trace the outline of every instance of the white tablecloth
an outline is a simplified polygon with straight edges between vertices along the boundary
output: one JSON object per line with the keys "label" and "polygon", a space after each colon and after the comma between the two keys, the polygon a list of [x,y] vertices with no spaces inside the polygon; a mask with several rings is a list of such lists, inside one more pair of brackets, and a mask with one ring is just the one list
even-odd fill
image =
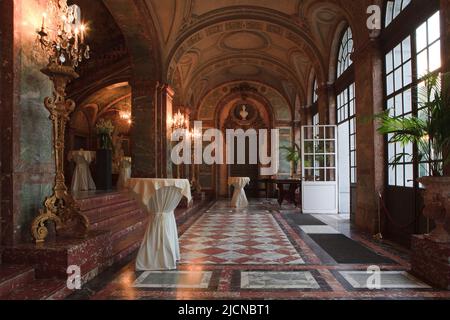
{"label": "white tablecloth", "polygon": [[72,192],[83,191],[96,190],[96,186],[92,177],[91,172],[89,166],[91,162],[95,159],[96,153],[93,151],[87,151],[82,150],[78,151],[73,151],[69,152],[68,156],[68,160],[75,162],[76,166],[73,175],[72,179],[71,188]]}
{"label": "white tablecloth", "polygon": [[127,181],[131,178],[131,158],[127,157],[124,157],[121,162],[119,175],[117,185],[117,189],[121,190],[125,189],[127,185]]}
{"label": "white tablecloth", "polygon": [[248,202],[244,189],[250,182],[250,178],[246,177],[230,177],[228,183],[228,184],[233,186],[234,188],[234,193],[232,198],[231,205],[236,208],[244,208],[248,206]]}
{"label": "white tablecloth", "polygon": [[138,271],[165,270],[172,270],[177,268],[177,261],[180,260],[180,255],[178,233],[174,213],[174,211],[184,195],[190,202],[191,198],[190,185],[188,180],[178,179],[129,179],[127,185],[130,190],[135,193],[153,216],[153,218],[148,227],[140,248],[136,262],[136,268]]}

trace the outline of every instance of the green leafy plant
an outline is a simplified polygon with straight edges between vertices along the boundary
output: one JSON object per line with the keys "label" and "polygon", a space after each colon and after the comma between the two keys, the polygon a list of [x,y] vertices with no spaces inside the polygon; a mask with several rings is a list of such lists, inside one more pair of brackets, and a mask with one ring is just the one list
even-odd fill
{"label": "green leafy plant", "polygon": [[112,137],[112,133],[113,133],[115,128],[114,127],[111,121],[111,120],[100,119],[97,124],[96,126],[97,134],[100,140],[100,148],[102,149],[106,149],[110,150],[113,149]]}
{"label": "green leafy plant", "polygon": [[286,152],[286,160],[292,163],[294,168],[295,173],[296,171],[296,169],[301,158],[301,154],[300,147],[295,142],[294,146],[283,146],[279,149],[287,151]]}
{"label": "green leafy plant", "polygon": [[425,162],[430,163],[429,176],[443,176],[443,165],[449,164],[450,158],[450,100],[449,94],[450,74],[431,74],[423,77],[423,84],[418,87],[418,115],[414,115],[402,117],[396,117],[392,115],[392,110],[388,110],[376,116],[380,121],[378,132],[389,137],[389,143],[399,143],[403,146],[411,144],[416,146],[417,152],[409,153],[401,153],[391,159],[392,165],[396,165],[402,162],[405,157],[411,157],[415,163]]}

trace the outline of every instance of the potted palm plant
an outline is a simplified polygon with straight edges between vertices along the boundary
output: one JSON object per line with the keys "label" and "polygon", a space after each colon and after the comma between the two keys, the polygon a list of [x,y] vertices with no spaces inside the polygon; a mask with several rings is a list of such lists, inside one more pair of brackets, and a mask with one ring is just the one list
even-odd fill
{"label": "potted palm plant", "polygon": [[300,147],[295,142],[293,146],[283,146],[279,149],[287,151],[286,152],[286,160],[292,163],[292,176],[294,177],[297,173],[298,163],[300,162],[301,156]]}
{"label": "potted palm plant", "polygon": [[389,142],[405,145],[411,144],[415,145],[417,151],[412,154],[404,153],[398,155],[391,160],[393,165],[401,163],[404,157],[411,157],[416,164],[425,163],[426,174],[418,180],[425,187],[424,196],[425,207],[423,213],[425,217],[434,220],[436,227],[426,238],[441,243],[450,243],[450,177],[444,175],[444,169],[450,162],[450,101],[449,90],[450,78],[449,74],[433,74],[426,76],[423,80],[423,85],[419,86],[418,93],[418,99],[419,115],[404,117],[394,117],[389,110],[377,116],[381,123],[378,130],[382,134],[388,136]]}

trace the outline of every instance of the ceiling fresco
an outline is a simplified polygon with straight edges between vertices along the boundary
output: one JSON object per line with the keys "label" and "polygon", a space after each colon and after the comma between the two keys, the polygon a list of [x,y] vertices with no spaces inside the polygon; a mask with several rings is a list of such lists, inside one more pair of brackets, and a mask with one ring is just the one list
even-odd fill
{"label": "ceiling fresco", "polygon": [[[115,20],[112,29],[105,28],[103,33],[111,34],[109,40],[100,35],[94,36],[94,43],[110,43],[113,38],[126,44],[131,66],[130,77],[141,80],[154,80],[171,85],[175,92],[175,104],[197,108],[203,96],[215,88],[237,81],[258,81],[275,90],[284,97],[292,108],[296,105],[307,105],[312,74],[318,78],[319,83],[324,84],[330,80],[330,62],[335,54],[333,48],[336,36],[345,25],[351,24],[354,19],[362,19],[354,13],[360,11],[368,0],[355,1],[351,0],[180,0],[156,0],[128,1],[102,0],[102,5],[92,6],[93,10],[105,17],[95,27],[95,34],[107,18]],[[88,0],[75,0],[83,7],[90,7]],[[367,36],[357,29],[354,33],[355,38]],[[118,29],[123,36],[119,38]],[[106,9],[107,15],[101,12]]]}

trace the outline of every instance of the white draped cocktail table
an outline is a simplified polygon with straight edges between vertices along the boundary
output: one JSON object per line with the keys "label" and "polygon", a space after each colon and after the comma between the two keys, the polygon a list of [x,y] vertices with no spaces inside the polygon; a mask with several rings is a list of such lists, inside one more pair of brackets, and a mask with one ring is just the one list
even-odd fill
{"label": "white draped cocktail table", "polygon": [[136,270],[141,271],[166,270],[172,270],[177,268],[177,262],[180,258],[178,234],[174,211],[183,197],[186,197],[189,203],[191,200],[190,184],[188,180],[180,179],[150,179],[132,178],[127,181],[127,187],[132,191],[147,208],[152,217],[146,232],[139,251],[136,262]]}
{"label": "white draped cocktail table", "polygon": [[71,189],[72,192],[96,190],[96,186],[91,174],[89,166],[91,162],[95,159],[96,155],[95,151],[88,151],[80,150],[78,151],[73,151],[69,152],[68,157],[68,161],[73,161],[76,165],[72,178]]}
{"label": "white draped cocktail table", "polygon": [[127,181],[131,178],[131,169],[132,161],[130,157],[124,157],[121,161],[119,175],[117,185],[117,189],[120,190],[125,189],[127,185]]}
{"label": "white draped cocktail table", "polygon": [[228,181],[228,184],[233,186],[234,188],[234,193],[231,201],[231,205],[236,208],[244,208],[248,206],[248,202],[244,189],[250,182],[250,178],[246,177],[230,177]]}

